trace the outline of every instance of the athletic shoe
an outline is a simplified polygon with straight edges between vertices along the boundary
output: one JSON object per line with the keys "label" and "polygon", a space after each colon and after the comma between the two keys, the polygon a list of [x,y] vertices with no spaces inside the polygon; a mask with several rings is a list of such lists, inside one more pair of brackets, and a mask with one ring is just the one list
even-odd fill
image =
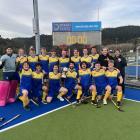
{"label": "athletic shoe", "polygon": [[57,96],[58,99],[63,102],[64,101],[63,97],[59,96]]}
{"label": "athletic shoe", "polygon": [[26,111],[30,111],[31,110],[29,105],[25,105],[27,106],[24,106],[24,108]]}
{"label": "athletic shoe", "polygon": [[81,103],[84,104],[88,104],[88,101],[86,100],[81,100]]}
{"label": "athletic shoe", "polygon": [[117,101],[117,106],[120,107],[121,106],[121,102],[119,101]]}
{"label": "athletic shoe", "polygon": [[96,106],[97,105],[97,101],[93,100],[92,99],[91,104]]}
{"label": "athletic shoe", "polygon": [[46,100],[42,100],[43,105],[44,104],[47,104],[47,101]]}
{"label": "athletic shoe", "polygon": [[105,99],[103,99],[103,104],[106,105],[107,105],[107,100]]}
{"label": "athletic shoe", "polygon": [[80,104],[80,100],[77,99],[76,103],[77,105]]}
{"label": "athletic shoe", "polygon": [[5,119],[1,117],[0,120],[1,121],[3,121]]}
{"label": "athletic shoe", "polygon": [[97,106],[95,107],[100,108],[101,108],[101,100],[97,100]]}

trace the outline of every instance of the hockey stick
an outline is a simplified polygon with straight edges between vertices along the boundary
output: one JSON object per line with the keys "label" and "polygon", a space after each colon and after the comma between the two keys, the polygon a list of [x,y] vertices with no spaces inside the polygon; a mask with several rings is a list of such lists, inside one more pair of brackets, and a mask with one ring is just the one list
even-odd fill
{"label": "hockey stick", "polygon": [[19,114],[17,115],[5,122],[1,125],[0,124],[0,129],[9,123],[18,118],[22,115]]}
{"label": "hockey stick", "polygon": [[73,109],[74,108],[77,106],[75,104],[70,101],[70,100],[65,97],[64,98],[71,106],[72,104]]}
{"label": "hockey stick", "polygon": [[87,100],[91,98],[93,96],[86,96],[88,97],[84,96],[86,94],[83,94],[80,100],[80,103],[87,104],[89,102]]}
{"label": "hockey stick", "polygon": [[112,98],[111,101],[115,107],[116,107],[118,111],[123,112],[125,111],[121,109]]}
{"label": "hockey stick", "polygon": [[32,99],[29,100],[35,105],[38,106],[40,105],[38,104]]}

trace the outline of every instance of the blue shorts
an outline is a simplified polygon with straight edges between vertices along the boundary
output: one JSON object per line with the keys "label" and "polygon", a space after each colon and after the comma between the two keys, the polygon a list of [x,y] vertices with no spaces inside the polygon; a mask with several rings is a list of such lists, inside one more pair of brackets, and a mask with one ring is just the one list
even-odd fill
{"label": "blue shorts", "polygon": [[84,95],[85,96],[89,96],[89,91],[90,85],[85,85],[87,86],[82,86],[82,92]]}
{"label": "blue shorts", "polygon": [[14,80],[20,80],[18,79],[19,77],[19,76],[17,72],[3,72],[3,80],[9,81]]}
{"label": "blue shorts", "polygon": [[116,86],[119,86],[117,85],[113,85],[115,86],[111,86],[111,94],[116,94]]}
{"label": "blue shorts", "polygon": [[111,84],[113,85],[110,85],[111,89],[111,94],[115,94],[116,92],[116,87],[119,85],[115,84]]}
{"label": "blue shorts", "polygon": [[33,88],[32,91],[32,97],[34,97],[37,98],[35,97],[40,98],[42,95],[42,88],[38,87],[39,88]]}
{"label": "blue shorts", "polygon": [[97,94],[98,95],[103,95],[105,92],[106,85],[102,86],[96,86]]}
{"label": "blue shorts", "polygon": [[75,89],[73,88],[66,88],[68,89],[68,93],[66,94],[67,98],[68,96],[72,96],[73,94],[74,91],[75,93]]}
{"label": "blue shorts", "polygon": [[105,92],[105,87],[96,87],[97,93],[97,95],[103,95]]}
{"label": "blue shorts", "polygon": [[50,88],[48,93],[48,97],[54,97],[54,96],[59,94],[59,91],[61,87],[56,87],[54,88]]}

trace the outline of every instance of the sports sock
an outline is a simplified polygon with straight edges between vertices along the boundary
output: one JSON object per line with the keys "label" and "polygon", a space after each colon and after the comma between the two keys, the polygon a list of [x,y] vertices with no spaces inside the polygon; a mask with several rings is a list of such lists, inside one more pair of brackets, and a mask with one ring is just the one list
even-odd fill
{"label": "sports sock", "polygon": [[44,91],[43,90],[42,101],[45,101],[46,99],[47,93]]}
{"label": "sports sock", "polygon": [[104,98],[106,101],[110,95],[110,92],[108,91],[106,91]]}
{"label": "sports sock", "polygon": [[117,92],[117,101],[119,101],[119,103],[122,99],[122,92]]}
{"label": "sports sock", "polygon": [[96,96],[97,95],[95,91],[92,91],[92,101],[95,100]]}
{"label": "sports sock", "polygon": [[77,98],[79,100],[82,94],[82,90],[80,89],[78,89],[76,100]]}
{"label": "sports sock", "polygon": [[19,98],[22,102],[24,107],[28,105],[29,103],[29,98],[26,96],[20,96]]}

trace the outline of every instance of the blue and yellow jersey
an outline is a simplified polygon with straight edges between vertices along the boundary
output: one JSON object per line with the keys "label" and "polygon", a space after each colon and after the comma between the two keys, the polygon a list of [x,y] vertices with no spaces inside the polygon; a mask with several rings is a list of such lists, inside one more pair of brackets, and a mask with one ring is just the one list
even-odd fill
{"label": "blue and yellow jersey", "polygon": [[18,66],[18,70],[21,71],[22,69],[22,67],[23,63],[28,61],[27,56],[18,56],[16,59],[16,63],[20,64]]}
{"label": "blue and yellow jersey", "polygon": [[78,57],[72,56],[71,58],[71,62],[72,60],[75,64],[75,69],[77,73],[79,69],[79,67],[81,57],[79,55]]}
{"label": "blue and yellow jersey", "polygon": [[43,77],[43,73],[42,72],[38,73],[35,71],[33,72],[32,73],[32,78],[34,79],[41,80],[42,82]]}
{"label": "blue and yellow jersey", "polygon": [[92,61],[92,57],[88,56],[86,57],[82,56],[84,57],[81,57],[80,61],[82,62],[86,61],[84,62],[87,62],[88,66],[89,69],[91,66]]}
{"label": "blue and yellow jersey", "polygon": [[72,71],[68,70],[67,74],[66,72],[65,86],[65,87],[69,89],[70,88],[74,88],[76,86],[77,80],[77,72],[76,71]]}
{"label": "blue and yellow jersey", "polygon": [[27,70],[22,69],[20,73],[20,89],[22,89],[31,90],[32,86],[32,70],[31,69]]}
{"label": "blue and yellow jersey", "polygon": [[43,55],[39,55],[39,61],[41,65],[43,71],[44,70],[47,74],[49,71],[49,65],[48,67],[49,63],[49,56],[48,55],[44,56]]}
{"label": "blue and yellow jersey", "polygon": [[53,66],[57,64],[58,64],[59,60],[59,58],[57,57],[49,57],[49,72],[52,72],[53,70]]}
{"label": "blue and yellow jersey", "polygon": [[94,86],[101,87],[105,87],[107,84],[105,73],[105,70],[103,69],[98,70],[100,71],[93,70],[92,73],[92,77],[93,83],[96,85]]}
{"label": "blue and yellow jersey", "polygon": [[112,71],[107,70],[105,73],[105,75],[107,79],[107,84],[108,84],[112,87],[116,87],[118,84],[118,77],[122,76],[121,75],[119,71],[115,69]]}
{"label": "blue and yellow jersey", "polygon": [[21,64],[22,64],[28,60],[27,57],[28,56],[19,56],[16,58],[16,62],[20,63]]}
{"label": "blue and yellow jersey", "polygon": [[38,73],[36,71],[32,73],[32,84],[33,90],[32,88],[33,93],[32,94],[36,97],[42,96],[41,95],[42,87],[43,73],[42,72]]}
{"label": "blue and yellow jersey", "polygon": [[30,67],[34,72],[35,70],[35,66],[37,62],[38,64],[38,56],[32,57],[33,56],[28,56],[28,60]]}
{"label": "blue and yellow jersey", "polygon": [[60,68],[68,67],[67,68],[69,67],[69,63],[70,59],[66,57],[67,58],[60,57],[59,60],[59,64]]}
{"label": "blue and yellow jersey", "polygon": [[88,56],[92,57],[92,62],[93,64],[96,63],[99,57],[99,54],[92,55],[92,54]]}
{"label": "blue and yellow jersey", "polygon": [[49,88],[54,89],[58,89],[56,88],[60,87],[61,74],[59,73],[55,74],[54,72],[50,72],[49,75]]}
{"label": "blue and yellow jersey", "polygon": [[80,69],[78,73],[78,75],[80,79],[80,84],[83,86],[81,87],[86,89],[90,87],[88,86],[90,86],[92,81],[91,76],[91,70],[89,69],[84,70]]}

